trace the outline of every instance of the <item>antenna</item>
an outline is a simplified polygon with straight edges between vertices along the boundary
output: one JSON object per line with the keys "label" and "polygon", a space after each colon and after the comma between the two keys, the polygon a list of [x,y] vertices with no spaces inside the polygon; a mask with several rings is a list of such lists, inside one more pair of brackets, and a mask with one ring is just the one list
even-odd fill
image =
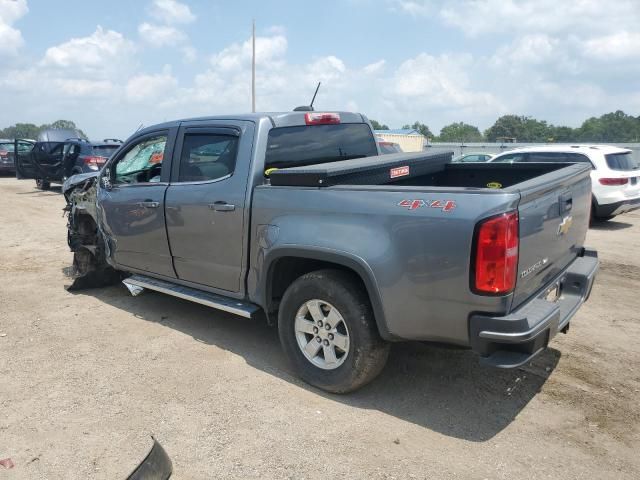
{"label": "antenna", "polygon": [[313,105],[317,95],[319,89],[321,84],[319,81],[311,102],[310,105],[306,106],[301,106],[294,108],[294,111],[314,111]]}
{"label": "antenna", "polygon": [[252,29],[252,112],[256,112],[256,87],[255,83],[256,67],[256,48],[255,25],[255,20],[253,20]]}
{"label": "antenna", "polygon": [[309,106],[313,112],[313,105],[317,95],[319,89],[321,84],[321,82],[318,82],[318,84],[314,94],[311,102]]}

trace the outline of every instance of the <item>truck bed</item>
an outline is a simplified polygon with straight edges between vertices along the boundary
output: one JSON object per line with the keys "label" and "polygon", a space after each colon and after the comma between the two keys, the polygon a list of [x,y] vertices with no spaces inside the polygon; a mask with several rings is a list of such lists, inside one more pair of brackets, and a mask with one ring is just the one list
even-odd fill
{"label": "truck bed", "polygon": [[411,154],[403,153],[362,158],[336,162],[281,169],[272,172],[270,176],[271,185],[276,186],[317,187],[328,187],[338,185],[386,185],[419,187],[423,186],[442,187],[486,188],[499,189],[510,187],[569,166],[561,163],[504,164],[495,163],[465,164],[456,164],[450,163],[454,152],[422,153]]}

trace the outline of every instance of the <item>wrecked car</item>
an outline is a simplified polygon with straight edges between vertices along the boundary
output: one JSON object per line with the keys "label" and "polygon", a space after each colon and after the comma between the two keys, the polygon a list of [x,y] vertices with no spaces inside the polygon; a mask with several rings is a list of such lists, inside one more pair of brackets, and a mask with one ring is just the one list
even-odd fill
{"label": "wrecked car", "polygon": [[[82,137],[82,133],[76,130],[68,129],[47,129],[40,133],[37,140],[31,144],[32,148],[25,150],[20,150],[16,156],[15,169],[17,179],[35,179],[37,189],[48,190],[53,182],[61,184],[68,178],[79,173],[97,172],[120,146],[122,142],[117,139],[105,139],[101,141],[90,141]],[[16,148],[21,143],[27,142],[23,140],[16,140]]]}
{"label": "wrecked car", "polygon": [[149,127],[134,134],[99,172],[70,177],[62,188],[68,203],[68,237],[77,276],[73,288],[94,287],[123,280],[133,294],[150,289],[245,317],[262,316],[277,326],[284,353],[302,379],[328,392],[350,392],[373,380],[386,364],[390,342],[411,340],[434,341],[473,349],[484,363],[505,369],[520,366],[545,349],[558,332],[567,332],[571,319],[589,296],[599,264],[596,251],[584,247],[591,200],[590,170],[585,164],[512,164],[450,163],[452,152],[380,154],[369,120],[357,113],[308,111],[273,114],[249,114],[176,121]]}

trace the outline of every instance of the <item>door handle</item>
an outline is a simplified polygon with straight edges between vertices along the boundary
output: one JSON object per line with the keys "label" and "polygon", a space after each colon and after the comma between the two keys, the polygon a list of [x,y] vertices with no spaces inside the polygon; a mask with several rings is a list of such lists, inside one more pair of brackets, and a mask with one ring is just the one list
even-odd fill
{"label": "door handle", "polygon": [[139,202],[137,205],[144,208],[157,208],[161,205],[160,204],[159,202],[151,201],[142,201],[144,202]]}
{"label": "door handle", "polygon": [[567,193],[560,195],[559,200],[560,215],[562,215],[566,212],[570,211],[572,208],[572,194],[570,193]]}
{"label": "door handle", "polygon": [[234,211],[235,209],[235,205],[227,203],[223,201],[219,201],[212,204],[208,204],[209,208],[215,211]]}

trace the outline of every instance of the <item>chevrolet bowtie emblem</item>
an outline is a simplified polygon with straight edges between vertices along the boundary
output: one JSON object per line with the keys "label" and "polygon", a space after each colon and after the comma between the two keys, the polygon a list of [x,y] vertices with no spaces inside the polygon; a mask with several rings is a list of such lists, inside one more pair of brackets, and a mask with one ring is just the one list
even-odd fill
{"label": "chevrolet bowtie emblem", "polygon": [[573,220],[572,216],[567,216],[562,219],[562,221],[558,227],[557,235],[560,236],[565,235],[570,229],[572,225]]}

